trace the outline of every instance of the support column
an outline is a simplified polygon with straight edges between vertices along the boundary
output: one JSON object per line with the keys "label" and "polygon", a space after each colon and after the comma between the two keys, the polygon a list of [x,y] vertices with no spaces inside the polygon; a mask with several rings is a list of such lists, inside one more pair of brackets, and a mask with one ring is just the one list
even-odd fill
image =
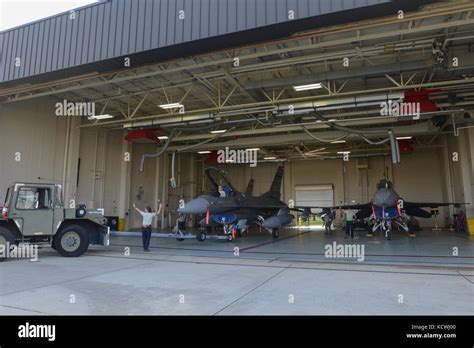
{"label": "support column", "polygon": [[282,200],[286,203],[288,203],[291,198],[296,204],[296,199],[294,196],[294,185],[293,187],[291,172],[292,174],[292,166],[293,162],[291,161],[287,161],[284,165],[283,185],[282,190],[283,188],[282,195]]}
{"label": "support column", "polygon": [[[123,225],[125,231],[128,231],[130,227],[129,222],[130,195],[131,177],[131,166],[132,146],[127,141],[123,140],[122,143],[122,149],[120,171],[119,199],[119,205],[118,203],[119,213],[119,219],[121,226]],[[124,157],[128,151],[129,155],[129,158]],[[126,159],[130,159],[130,161],[126,161]]]}
{"label": "support column", "polygon": [[70,117],[69,129],[67,129],[68,135],[66,138],[67,139],[67,143],[65,147],[64,162],[65,160],[64,187],[64,192],[65,202],[66,206],[69,206],[69,200],[76,200],[77,192],[77,184],[79,152],[80,134],[80,128],[78,128],[81,122],[79,118]]}
{"label": "support column", "polygon": [[[452,157],[449,152],[449,146],[446,135],[442,135],[442,141],[443,147],[441,150],[441,157],[443,165],[444,173],[444,178],[446,191],[446,200],[449,202],[456,202],[453,186],[453,176],[451,168]],[[449,206],[448,210],[449,210],[448,214],[451,219],[455,211],[453,206]],[[445,222],[446,215],[444,220]]]}
{"label": "support column", "polygon": [[[168,177],[168,154],[165,153],[161,156],[162,160],[161,182],[162,186],[162,200],[164,207],[162,223],[162,228],[170,227],[169,215],[172,208],[169,201],[168,192],[168,186],[169,188],[168,182],[169,178]],[[165,206],[168,205],[168,208]]]}
{"label": "support column", "polygon": [[462,178],[462,185],[464,201],[471,204],[466,206],[466,213],[468,218],[473,219],[474,217],[474,205],[473,207],[474,199],[474,128],[470,128],[468,129],[460,130],[460,134],[458,138],[460,162]]}

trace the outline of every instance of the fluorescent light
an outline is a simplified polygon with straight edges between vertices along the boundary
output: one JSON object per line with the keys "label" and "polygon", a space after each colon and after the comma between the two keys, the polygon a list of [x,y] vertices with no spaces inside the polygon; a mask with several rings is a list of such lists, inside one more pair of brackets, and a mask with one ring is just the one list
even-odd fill
{"label": "fluorescent light", "polygon": [[246,150],[248,151],[260,151],[260,148],[250,148],[248,149]]}
{"label": "fluorescent light", "polygon": [[337,154],[349,154],[352,152],[350,151],[339,151],[341,152],[337,152]]}
{"label": "fluorescent light", "polygon": [[179,103],[172,103],[168,104],[164,104],[158,106],[161,106],[159,107],[166,110],[167,109],[181,108],[183,105]]}
{"label": "fluorescent light", "polygon": [[96,120],[109,119],[114,118],[114,116],[107,114],[103,115],[94,115],[87,118],[90,120]]}
{"label": "fluorescent light", "polygon": [[398,137],[395,139],[400,140],[408,140],[412,139],[412,136],[407,136],[405,137]]}
{"label": "fluorescent light", "polygon": [[303,91],[311,90],[316,89],[318,89],[322,88],[322,87],[321,83],[314,83],[316,84],[312,84],[296,86],[293,87],[296,92]]}
{"label": "fluorescent light", "polygon": [[170,138],[167,136],[158,136],[157,138],[160,140],[166,140]]}
{"label": "fluorescent light", "polygon": [[339,140],[341,141],[336,141],[330,143],[332,144],[339,144],[346,143],[346,141],[344,140]]}
{"label": "fluorescent light", "polygon": [[197,153],[199,154],[211,154],[211,151],[201,151],[199,152]]}
{"label": "fluorescent light", "polygon": [[264,160],[275,160],[278,158],[276,157],[265,157]]}
{"label": "fluorescent light", "polygon": [[215,130],[210,132],[212,134],[219,134],[227,132],[227,130]]}

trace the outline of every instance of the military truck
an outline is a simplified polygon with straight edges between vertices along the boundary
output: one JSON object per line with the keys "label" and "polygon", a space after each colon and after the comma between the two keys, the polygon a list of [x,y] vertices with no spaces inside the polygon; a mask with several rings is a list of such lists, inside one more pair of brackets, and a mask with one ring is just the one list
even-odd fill
{"label": "military truck", "polygon": [[43,184],[21,183],[16,182],[8,187],[5,202],[1,207],[0,226],[0,245],[17,245],[21,243],[40,244],[48,244],[60,254],[65,257],[78,257],[88,250],[90,244],[109,246],[109,240],[110,228],[105,225],[107,221],[103,209],[87,209],[83,204],[73,208],[64,208],[61,184]]}

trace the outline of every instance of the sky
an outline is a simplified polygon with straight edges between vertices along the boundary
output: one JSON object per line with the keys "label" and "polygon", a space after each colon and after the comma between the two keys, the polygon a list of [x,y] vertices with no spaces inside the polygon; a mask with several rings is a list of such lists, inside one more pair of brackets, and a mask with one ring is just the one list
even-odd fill
{"label": "sky", "polygon": [[1,31],[34,21],[60,13],[66,11],[89,4],[97,2],[93,0],[0,0],[0,31]]}

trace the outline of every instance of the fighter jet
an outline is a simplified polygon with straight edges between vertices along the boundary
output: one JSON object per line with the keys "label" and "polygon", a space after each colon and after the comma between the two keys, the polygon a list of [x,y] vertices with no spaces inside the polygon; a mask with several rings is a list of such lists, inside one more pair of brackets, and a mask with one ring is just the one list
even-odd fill
{"label": "fighter jet", "polygon": [[[279,238],[279,229],[283,226],[290,224],[294,218],[290,213],[290,207],[280,200],[281,192],[280,192],[283,174],[283,167],[279,167],[277,170],[269,191],[259,196],[253,196],[253,192],[254,179],[250,180],[245,192],[239,192],[227,178],[223,172],[214,167],[209,167],[204,171],[214,188],[214,191],[190,201],[176,211],[180,213],[206,216],[201,221],[202,225],[209,226],[222,225],[225,233],[229,240],[233,240],[244,231],[248,229],[250,225],[255,224],[261,226],[271,234],[274,239]],[[224,198],[217,192],[220,186],[214,178],[211,173],[217,173],[224,182],[222,186],[226,187],[228,192]]]}
{"label": "fighter jet", "polygon": [[[458,207],[467,203],[447,203],[425,202],[419,203],[404,201],[393,188],[393,183],[383,178],[377,185],[377,190],[369,203],[363,204],[356,204],[331,207],[331,209],[354,210],[358,210],[354,217],[361,220],[369,218],[374,222],[371,230],[372,234],[379,230],[383,232],[387,240],[392,240],[392,229],[394,224],[398,225],[401,229],[413,236],[414,235],[407,225],[408,216],[426,218],[430,218],[433,214],[421,208],[435,208],[453,205],[453,206]],[[307,209],[303,209],[305,210],[307,214]]]}

